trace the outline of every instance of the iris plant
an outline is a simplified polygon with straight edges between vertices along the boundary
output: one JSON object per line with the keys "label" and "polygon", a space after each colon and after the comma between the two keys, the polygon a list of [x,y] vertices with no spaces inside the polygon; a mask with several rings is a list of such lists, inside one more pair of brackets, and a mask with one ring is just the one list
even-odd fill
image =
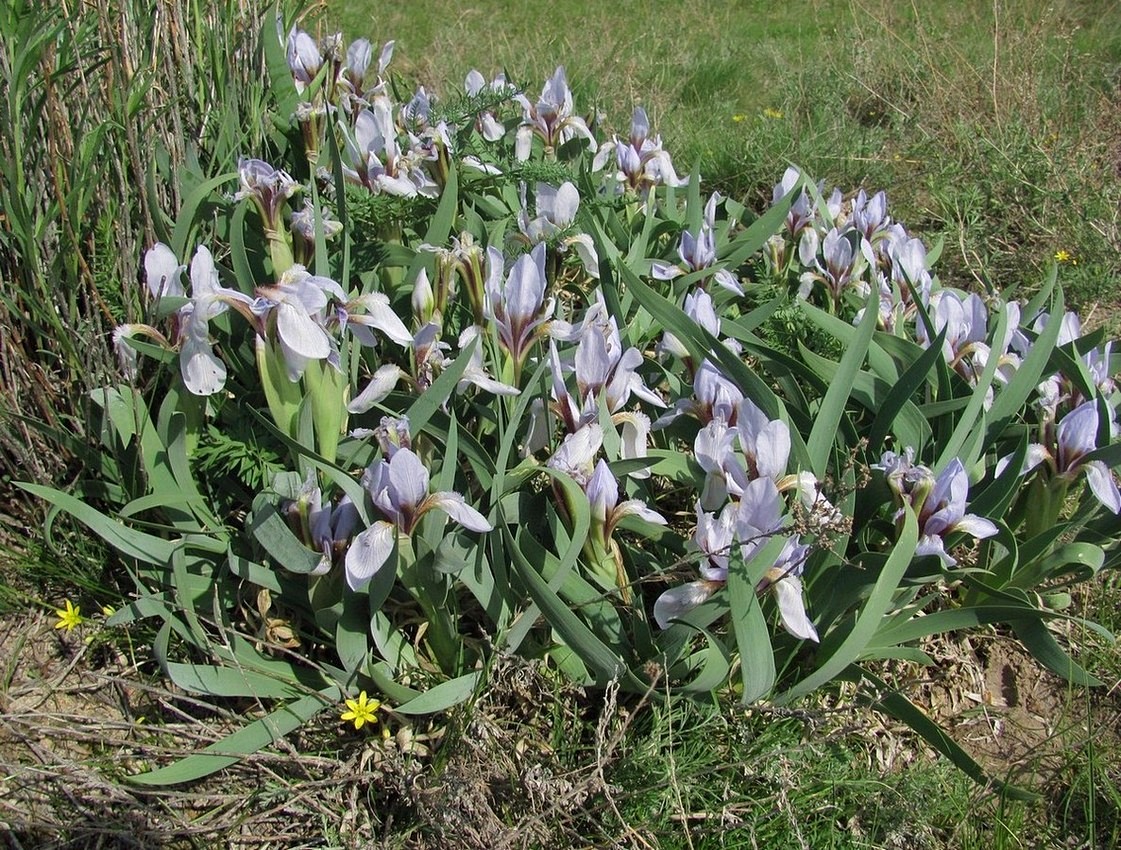
{"label": "iris plant", "polygon": [[431,510],[438,509],[469,530],[477,532],[488,532],[493,528],[483,515],[466,503],[461,494],[444,491],[429,494],[429,472],[411,449],[402,447],[395,451],[391,459],[378,461],[366,469],[361,482],[374,507],[383,517],[355,537],[345,556],[346,581],[352,590],[361,590],[388,561],[399,536],[410,537],[421,519]]}

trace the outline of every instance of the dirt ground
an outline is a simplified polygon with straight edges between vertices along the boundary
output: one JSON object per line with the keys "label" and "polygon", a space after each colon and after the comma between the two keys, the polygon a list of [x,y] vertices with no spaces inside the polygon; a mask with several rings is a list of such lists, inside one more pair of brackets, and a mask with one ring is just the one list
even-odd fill
{"label": "dirt ground", "polygon": [[[605,789],[602,764],[589,763],[586,772],[560,775],[547,759],[514,758],[534,746],[534,725],[543,721],[533,683],[512,668],[497,685],[490,710],[478,711],[469,738],[480,742],[477,749],[460,749],[433,774],[426,760],[409,757],[427,750],[434,742],[400,736],[391,742],[341,736],[337,717],[325,717],[274,748],[186,789],[151,791],[128,783],[128,776],[221,739],[252,706],[213,707],[164,686],[144,647],[133,660],[114,643],[98,642],[94,626],[68,634],[53,628],[55,617],[42,613],[0,619],[0,835],[11,848],[261,847],[266,848],[320,846],[307,837],[331,835],[339,846],[372,846],[370,837],[392,828],[392,815],[378,809],[384,799],[398,800],[426,823],[428,835],[445,835],[464,847],[522,846],[550,841],[549,813],[580,806]],[[1043,670],[1012,640],[989,634],[924,646],[938,664],[925,670],[899,667],[893,677],[909,698],[924,707],[992,775],[1026,786],[1036,785],[1069,759],[1069,748],[1092,736],[1121,739],[1121,704],[1116,687],[1091,699]],[[884,773],[928,755],[906,728],[881,718],[867,727],[873,758]],[[514,832],[494,790],[512,785],[530,796]],[[486,719],[506,715],[504,724]]]}

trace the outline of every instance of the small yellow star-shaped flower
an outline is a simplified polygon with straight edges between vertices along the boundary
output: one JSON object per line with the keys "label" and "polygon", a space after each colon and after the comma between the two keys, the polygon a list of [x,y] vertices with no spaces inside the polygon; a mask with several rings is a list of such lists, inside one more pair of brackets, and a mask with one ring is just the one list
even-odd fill
{"label": "small yellow star-shaped flower", "polygon": [[1077,262],[1071,253],[1065,249],[1061,249],[1054,254],[1054,260],[1059,263],[1066,263],[1077,264]]}
{"label": "small yellow star-shaped flower", "polygon": [[341,721],[353,722],[355,730],[361,729],[367,722],[373,724],[376,720],[376,714],[381,704],[378,700],[368,698],[367,693],[363,690],[357,699],[346,699],[345,703],[348,710],[343,712],[340,716]]}
{"label": "small yellow star-shaped flower", "polygon": [[58,622],[54,625],[56,629],[63,629],[68,632],[81,625],[85,622],[85,618],[81,616],[79,607],[74,606],[68,598],[65,602],[65,608],[56,610],[55,613],[59,618]]}

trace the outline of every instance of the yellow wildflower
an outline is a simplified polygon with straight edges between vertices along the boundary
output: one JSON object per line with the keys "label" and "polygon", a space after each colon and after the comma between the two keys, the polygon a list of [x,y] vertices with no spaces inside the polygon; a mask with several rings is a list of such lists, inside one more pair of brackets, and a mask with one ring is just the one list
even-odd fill
{"label": "yellow wildflower", "polygon": [[784,113],[780,110],[772,107],[768,107],[763,110],[763,117],[770,119],[781,119],[784,117]]}
{"label": "yellow wildflower", "polygon": [[1054,255],[1054,260],[1058,263],[1069,263],[1073,265],[1077,265],[1077,259],[1068,251],[1064,249],[1059,249]]}
{"label": "yellow wildflower", "polygon": [[372,723],[376,721],[376,713],[382,704],[377,700],[368,698],[367,693],[363,690],[357,699],[346,699],[345,703],[348,710],[343,712],[340,716],[341,721],[353,722],[355,730],[361,729],[364,724],[368,722]]}
{"label": "yellow wildflower", "polygon": [[741,123],[745,120],[747,116],[743,114],[736,114],[732,116],[732,121],[736,123]]}
{"label": "yellow wildflower", "polygon": [[65,608],[56,610],[55,613],[59,618],[58,622],[54,625],[56,629],[63,629],[68,632],[81,625],[85,622],[85,618],[81,616],[79,607],[74,606],[68,598],[65,602]]}

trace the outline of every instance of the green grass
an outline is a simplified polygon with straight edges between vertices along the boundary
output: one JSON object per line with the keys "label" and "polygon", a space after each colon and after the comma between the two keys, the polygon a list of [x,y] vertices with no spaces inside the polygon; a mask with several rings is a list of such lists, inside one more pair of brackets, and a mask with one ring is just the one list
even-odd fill
{"label": "green grass", "polygon": [[945,283],[979,289],[1032,290],[1058,250],[1066,250],[1078,261],[1061,269],[1068,298],[1098,323],[1117,324],[1111,315],[1121,278],[1121,237],[1116,212],[1121,195],[1121,114],[1118,91],[1121,61],[1121,5],[1033,0],[1016,4],[981,4],[957,0],[917,5],[827,1],[781,6],[756,0],[697,9],[687,4],[534,2],[512,6],[488,0],[470,5],[430,2],[424,12],[360,0],[331,0],[323,20],[323,30],[340,27],[346,36],[398,41],[393,68],[404,78],[440,92],[456,92],[472,66],[489,75],[505,68],[534,95],[557,64],[565,64],[579,111],[602,110],[607,128],[625,132],[633,105],[644,104],[682,172],[697,164],[709,186],[763,204],[788,161],[799,164],[831,186],[887,190],[893,217],[929,239],[946,239],[940,273]]}

